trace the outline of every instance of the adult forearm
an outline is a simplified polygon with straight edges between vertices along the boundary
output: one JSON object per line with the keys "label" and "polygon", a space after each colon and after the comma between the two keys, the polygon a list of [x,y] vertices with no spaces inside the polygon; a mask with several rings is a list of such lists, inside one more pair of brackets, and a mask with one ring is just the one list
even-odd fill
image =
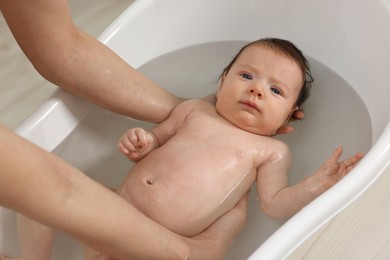
{"label": "adult forearm", "polygon": [[0,126],[0,172],[0,204],[20,212],[53,228],[61,230],[88,244],[95,249],[121,259],[165,259],[182,259],[189,254],[189,248],[182,238],[162,227],[144,216],[116,194],[112,192],[90,179],[79,171],[57,157],[24,140],[5,128]]}
{"label": "adult forearm", "polygon": [[145,77],[126,63],[106,46],[77,28],[72,21],[67,2],[63,0],[56,1],[46,0],[27,1],[23,0],[0,0],[0,8],[16,40],[26,55],[40,74],[53,83],[98,105],[110,110],[143,120],[159,122],[166,118],[172,109],[180,100]]}

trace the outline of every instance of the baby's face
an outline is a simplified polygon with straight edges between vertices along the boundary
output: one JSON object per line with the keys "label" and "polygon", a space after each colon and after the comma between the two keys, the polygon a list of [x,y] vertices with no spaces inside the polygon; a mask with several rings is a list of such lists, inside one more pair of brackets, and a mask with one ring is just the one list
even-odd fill
{"label": "baby's face", "polygon": [[285,124],[296,109],[295,104],[300,92],[303,82],[303,75],[298,65],[291,59],[267,47],[255,45],[252,45],[244,50],[233,65],[227,75],[223,76],[220,88],[217,94],[216,108],[219,114],[233,124],[242,129],[253,133],[268,136],[273,135],[281,126]]}

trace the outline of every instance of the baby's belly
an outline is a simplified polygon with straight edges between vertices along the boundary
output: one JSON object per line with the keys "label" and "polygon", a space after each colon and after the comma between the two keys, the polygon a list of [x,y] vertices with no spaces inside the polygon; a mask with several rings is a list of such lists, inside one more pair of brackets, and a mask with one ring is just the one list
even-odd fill
{"label": "baby's belly", "polygon": [[120,190],[120,194],[139,210],[155,221],[175,232],[187,236],[192,236],[198,234],[206,228],[220,216],[234,206],[250,187],[254,180],[253,177],[242,176],[233,180],[224,176],[203,171],[199,169],[196,171],[168,172],[162,166],[158,168],[160,172],[151,172],[144,168],[141,161],[131,169]]}

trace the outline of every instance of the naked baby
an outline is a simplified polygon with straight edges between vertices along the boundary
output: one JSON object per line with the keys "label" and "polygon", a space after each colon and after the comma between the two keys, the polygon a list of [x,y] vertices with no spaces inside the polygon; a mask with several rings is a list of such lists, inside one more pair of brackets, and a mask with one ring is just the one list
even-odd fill
{"label": "naked baby", "polygon": [[[292,162],[288,146],[273,137],[277,130],[288,122],[293,113],[298,110],[309,94],[311,79],[308,63],[301,51],[290,42],[282,39],[266,38],[245,45],[223,72],[220,78],[220,84],[214,103],[203,100],[188,100],[177,106],[168,119],[149,130],[138,128],[131,129],[120,138],[118,145],[119,150],[131,160],[136,162],[127,175],[117,192],[145,215],[175,232],[189,237],[198,234],[231,208],[245,195],[252,185],[256,181],[260,209],[271,218],[288,218],[332,186],[351,170],[363,156],[359,154],[339,162],[343,150],[338,147],[317,171],[294,186],[288,186],[288,173]],[[86,259],[111,259],[87,248],[85,255]]]}

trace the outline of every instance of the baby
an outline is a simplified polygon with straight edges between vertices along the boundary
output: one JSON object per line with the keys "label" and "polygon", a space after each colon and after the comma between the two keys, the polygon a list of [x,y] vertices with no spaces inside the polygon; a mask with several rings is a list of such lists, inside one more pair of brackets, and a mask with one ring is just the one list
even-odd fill
{"label": "baby", "polygon": [[216,94],[216,105],[200,100],[190,100],[178,105],[167,120],[147,131],[140,128],[131,129],[123,135],[118,144],[119,150],[132,160],[137,162],[130,171],[119,190],[119,194],[149,217],[177,233],[188,236],[192,236],[199,233],[224,213],[234,206],[256,181],[260,209],[271,218],[288,218],[332,186],[354,167],[363,155],[359,154],[339,163],[342,149],[338,148],[317,172],[294,186],[288,186],[288,173],[291,163],[289,148],[280,141],[272,137],[281,126],[287,123],[292,115],[308,96],[310,82],[306,78],[310,73],[307,61],[299,50],[290,42],[279,39],[261,39],[245,46],[223,72],[219,89]]}
{"label": "baby", "polygon": [[[260,209],[269,217],[282,219],[290,217],[337,182],[353,168],[363,156],[359,154],[340,162],[342,148],[337,148],[326,162],[315,173],[293,186],[288,186],[288,174],[291,163],[291,157],[287,145],[272,137],[280,127],[286,124],[294,112],[298,110],[309,94],[311,79],[308,63],[301,51],[288,41],[274,38],[265,38],[245,45],[223,72],[220,78],[220,87],[216,94],[215,104],[202,100],[188,100],[177,106],[167,120],[157,125],[148,131],[140,128],[131,129],[120,138],[118,145],[119,150],[131,160],[137,162],[130,170],[118,191],[120,195],[150,218],[180,235],[191,236],[198,234],[235,205],[247,192],[256,181]],[[87,248],[85,255],[87,259],[111,259]]]}

